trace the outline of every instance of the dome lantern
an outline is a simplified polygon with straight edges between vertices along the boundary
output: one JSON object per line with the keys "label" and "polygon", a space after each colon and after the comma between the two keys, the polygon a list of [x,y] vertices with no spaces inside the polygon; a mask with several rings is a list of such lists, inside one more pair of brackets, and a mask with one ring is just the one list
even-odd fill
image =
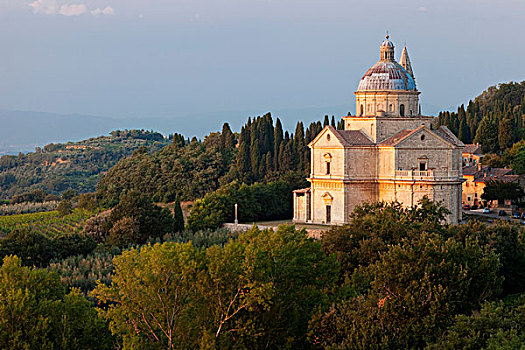
{"label": "dome lantern", "polygon": [[386,35],[386,38],[382,43],[380,47],[380,58],[381,60],[392,61],[394,60],[394,44],[390,41],[389,40],[389,35]]}

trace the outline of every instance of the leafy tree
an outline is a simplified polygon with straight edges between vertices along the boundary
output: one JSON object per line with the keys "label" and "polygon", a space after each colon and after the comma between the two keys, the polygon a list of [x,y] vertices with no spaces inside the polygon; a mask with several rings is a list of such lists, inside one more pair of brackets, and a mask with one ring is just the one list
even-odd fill
{"label": "leafy tree", "polygon": [[471,315],[458,315],[455,320],[454,324],[448,329],[446,335],[438,340],[435,344],[429,345],[426,349],[521,349],[525,343],[525,333],[523,328],[525,324],[525,296],[521,295],[515,300],[513,300],[506,304],[500,301],[498,302],[485,303],[480,310],[475,312]]}
{"label": "leafy tree", "polygon": [[0,269],[0,347],[7,349],[109,349],[113,348],[113,342],[105,322],[98,318],[97,314],[88,301],[75,290],[66,295],[57,274],[41,270],[22,267],[20,259],[14,256],[6,256]]}
{"label": "leafy tree", "polygon": [[161,237],[165,234],[170,232],[173,228],[173,218],[168,208],[162,208],[153,204],[149,198],[142,194],[136,191],[131,191],[123,195],[118,205],[114,207],[110,215],[109,220],[111,226],[124,217],[131,217],[138,223],[139,231],[139,239],[136,243],[143,243],[150,237]]}
{"label": "leafy tree", "polygon": [[418,205],[412,208],[405,208],[399,203],[383,203],[364,204],[355,208],[351,216],[349,224],[332,227],[322,235],[322,246],[327,253],[336,255],[341,264],[341,281],[344,281],[358,266],[367,266],[375,262],[390,245],[400,243],[402,239],[410,237],[417,237],[424,231],[445,233],[441,224],[448,212],[446,208],[440,206],[430,201],[425,196]]}
{"label": "leafy tree", "polygon": [[106,242],[113,246],[126,246],[134,243],[140,241],[140,226],[137,220],[132,217],[123,217],[114,223],[109,231],[109,235]]}
{"label": "leafy tree", "polygon": [[525,264],[525,241],[524,232],[518,227],[507,222],[499,222],[488,226],[476,221],[469,221],[467,224],[454,226],[450,227],[450,234],[457,240],[464,242],[468,240],[476,241],[486,249],[498,255],[501,263],[500,267],[499,274],[504,277],[503,286],[503,295],[505,295],[525,292],[525,271],[522,269]]}
{"label": "leafy tree", "polygon": [[69,199],[63,199],[59,204],[57,208],[58,213],[62,216],[65,216],[72,213],[73,207],[73,206],[71,202]]}
{"label": "leafy tree", "polygon": [[51,242],[54,250],[56,254],[56,259],[62,259],[70,256],[81,255],[86,255],[92,252],[96,247],[96,242],[90,237],[75,233],[70,234],[63,234],[54,238]]}
{"label": "leafy tree", "polygon": [[401,244],[389,246],[376,262],[368,266],[359,268],[353,278],[359,279],[364,291],[362,295],[337,303],[326,313],[320,313],[312,321],[312,330],[310,335],[313,342],[323,347],[360,349],[383,348],[421,348],[429,342],[435,341],[451,323],[455,314],[470,312],[486,300],[499,293],[502,280],[498,275],[499,263],[497,254],[487,252],[474,241],[462,242],[431,233],[423,233],[418,237],[402,239]]}
{"label": "leafy tree", "polygon": [[14,229],[5,240],[0,241],[0,256],[16,255],[23,261],[24,265],[33,266],[46,266],[56,255],[55,249],[51,240],[45,236],[29,229]]}
{"label": "leafy tree", "polygon": [[82,233],[92,239],[97,243],[104,243],[109,233],[110,227],[111,229],[111,224],[109,220],[109,213],[102,213],[86,220],[84,225]]}
{"label": "leafy tree", "polygon": [[307,348],[306,331],[310,316],[316,307],[328,303],[327,293],[337,278],[337,264],[333,256],[327,256],[320,250],[320,243],[306,237],[306,231],[298,231],[292,226],[280,226],[277,231],[252,229],[240,235],[237,241],[230,241],[224,248],[210,247],[206,253],[211,286],[217,286],[205,289],[209,291],[209,302],[214,321],[213,332],[217,337],[217,345],[221,348],[229,347],[238,348]]}
{"label": "leafy tree", "polygon": [[66,200],[71,200],[77,195],[77,191],[73,189],[70,188],[68,189],[62,193],[62,198]]}
{"label": "leafy tree", "polygon": [[124,348],[161,348],[168,349],[197,347],[199,328],[199,309],[204,306],[201,301],[202,291],[198,287],[198,281],[204,273],[204,256],[190,244],[168,243],[145,246],[138,250],[133,248],[114,259],[115,273],[110,287],[99,283],[92,294],[103,303],[109,303],[108,307],[101,309],[101,313],[110,323],[111,332],[123,336]]}
{"label": "leafy tree", "polygon": [[497,200],[500,205],[506,200],[519,201],[524,196],[524,192],[518,183],[507,182],[492,180],[485,184],[483,195],[482,193],[481,198],[488,201],[493,200]]}

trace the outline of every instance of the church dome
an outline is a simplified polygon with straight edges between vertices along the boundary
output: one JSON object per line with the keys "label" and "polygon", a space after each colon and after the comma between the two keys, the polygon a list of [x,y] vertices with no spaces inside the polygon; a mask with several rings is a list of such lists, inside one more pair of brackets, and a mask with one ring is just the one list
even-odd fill
{"label": "church dome", "polygon": [[396,62],[394,56],[394,45],[389,39],[388,34],[380,47],[380,60],[365,73],[358,86],[358,91],[396,90],[407,91],[417,91],[415,81],[410,69],[410,73],[403,67],[411,67],[408,58],[408,53],[404,49],[402,60],[403,66]]}
{"label": "church dome", "polygon": [[390,90],[400,90],[417,91],[415,81],[411,75],[397,62],[388,60],[380,60],[367,71],[362,78],[358,86],[358,91]]}

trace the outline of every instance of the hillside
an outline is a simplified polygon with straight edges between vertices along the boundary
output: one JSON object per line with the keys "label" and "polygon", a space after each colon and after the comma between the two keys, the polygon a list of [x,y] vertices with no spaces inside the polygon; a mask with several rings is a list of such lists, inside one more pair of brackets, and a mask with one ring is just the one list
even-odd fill
{"label": "hillside", "polygon": [[502,153],[511,148],[513,144],[525,138],[524,128],[525,104],[525,81],[518,83],[514,82],[504,83],[490,87],[480,95],[468,103],[467,107],[461,105],[456,112],[440,112],[436,121],[437,126],[445,125],[452,131],[465,143],[482,143],[484,153]]}
{"label": "hillside", "polygon": [[15,195],[38,189],[42,189],[51,194],[58,194],[70,188],[80,193],[94,191],[101,174],[107,171],[123,158],[129,156],[140,147],[144,147],[143,152],[156,152],[171,142],[160,134],[155,132],[135,130],[125,131],[114,131],[108,136],[103,136],[77,142],[72,142],[57,144],[49,144],[30,153],[16,155],[5,155],[0,158],[0,199],[6,199]]}

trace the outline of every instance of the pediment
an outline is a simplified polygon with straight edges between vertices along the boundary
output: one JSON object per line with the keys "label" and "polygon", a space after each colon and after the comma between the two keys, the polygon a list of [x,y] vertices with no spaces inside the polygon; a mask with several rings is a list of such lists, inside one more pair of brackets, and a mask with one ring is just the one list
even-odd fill
{"label": "pediment", "polygon": [[341,136],[336,129],[329,125],[323,128],[319,133],[308,145],[311,149],[313,147],[342,148],[347,146],[347,142]]}

